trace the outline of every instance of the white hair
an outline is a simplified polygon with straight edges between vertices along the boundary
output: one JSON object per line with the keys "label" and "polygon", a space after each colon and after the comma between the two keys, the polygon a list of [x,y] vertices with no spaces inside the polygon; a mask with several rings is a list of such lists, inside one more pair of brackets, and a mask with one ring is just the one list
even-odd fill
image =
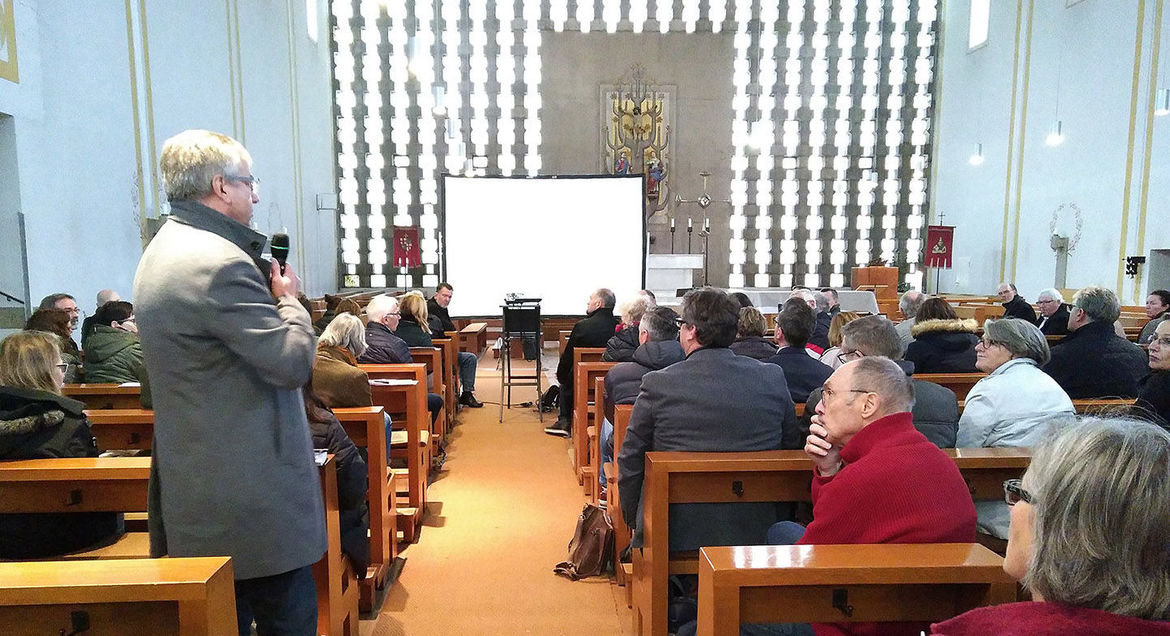
{"label": "white hair", "polygon": [[383,294],[373,297],[366,306],[366,314],[369,321],[381,323],[384,317],[388,314],[395,312],[398,308],[398,300],[390,295]]}

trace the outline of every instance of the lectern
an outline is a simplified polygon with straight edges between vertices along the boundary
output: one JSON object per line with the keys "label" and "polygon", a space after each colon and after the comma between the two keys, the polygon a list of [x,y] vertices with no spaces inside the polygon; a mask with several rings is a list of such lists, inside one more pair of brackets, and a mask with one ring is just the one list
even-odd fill
{"label": "lectern", "polygon": [[[543,342],[541,332],[540,298],[516,298],[510,296],[501,307],[503,314],[501,361],[501,394],[499,418],[501,424],[505,405],[511,409],[511,390],[513,386],[534,386],[537,391],[537,409],[540,421],[543,422],[543,412],[539,407],[542,382],[542,362],[539,348]],[[511,341],[515,339],[537,343],[538,351],[535,357],[535,370],[533,374],[517,374],[512,371]]]}

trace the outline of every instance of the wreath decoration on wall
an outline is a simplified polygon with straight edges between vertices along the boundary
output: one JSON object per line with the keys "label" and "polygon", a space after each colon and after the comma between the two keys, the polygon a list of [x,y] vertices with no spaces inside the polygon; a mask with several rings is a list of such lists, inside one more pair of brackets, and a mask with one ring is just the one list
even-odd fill
{"label": "wreath decoration on wall", "polygon": [[1081,210],[1075,203],[1070,202],[1068,203],[1063,203],[1053,210],[1050,221],[1050,235],[1058,235],[1057,226],[1062,217],[1062,213],[1066,216],[1071,213],[1074,224],[1074,232],[1072,236],[1068,238],[1067,253],[1073,252],[1082,237],[1083,221],[1083,214]]}

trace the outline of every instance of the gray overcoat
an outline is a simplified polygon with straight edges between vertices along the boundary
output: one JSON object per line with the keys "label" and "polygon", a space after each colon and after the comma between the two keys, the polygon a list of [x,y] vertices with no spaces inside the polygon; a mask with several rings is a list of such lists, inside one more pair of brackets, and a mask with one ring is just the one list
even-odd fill
{"label": "gray overcoat", "polygon": [[178,556],[231,555],[237,580],[283,573],[316,562],[327,548],[321,493],[301,391],[311,372],[316,343],[308,314],[293,298],[274,300],[261,267],[265,236],[203,205],[188,201],[175,201],[169,219],[144,251],[134,280],[134,302],[146,367],[151,381],[155,414],[150,514],[152,554]]}

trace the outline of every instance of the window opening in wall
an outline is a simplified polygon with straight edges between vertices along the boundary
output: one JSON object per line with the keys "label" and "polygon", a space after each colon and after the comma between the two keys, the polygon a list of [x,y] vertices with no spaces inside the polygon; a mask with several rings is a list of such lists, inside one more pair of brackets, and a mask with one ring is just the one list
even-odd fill
{"label": "window opening in wall", "polygon": [[986,45],[988,41],[989,33],[990,5],[990,0],[971,0],[969,22],[969,39],[968,43],[969,51],[973,51]]}

